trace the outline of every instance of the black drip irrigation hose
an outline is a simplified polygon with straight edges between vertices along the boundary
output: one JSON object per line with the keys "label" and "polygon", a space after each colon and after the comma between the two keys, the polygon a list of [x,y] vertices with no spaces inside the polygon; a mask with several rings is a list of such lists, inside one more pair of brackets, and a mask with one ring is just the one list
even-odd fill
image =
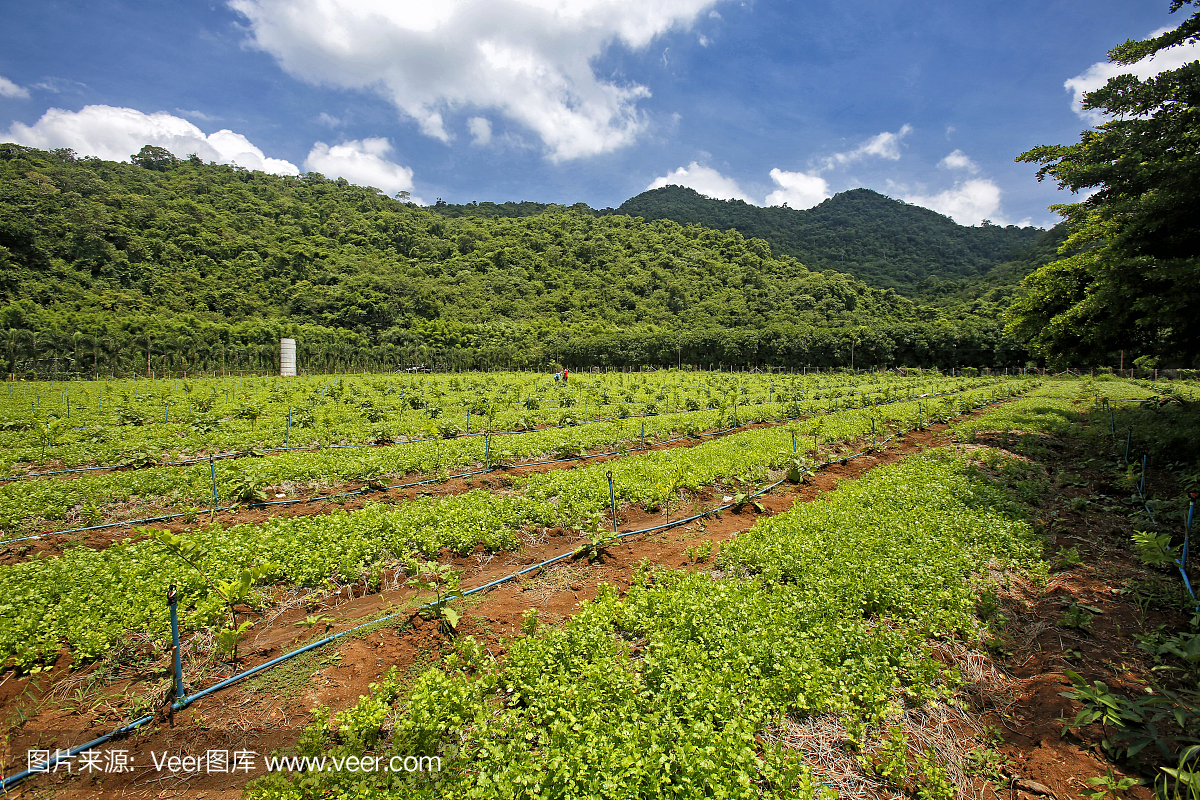
{"label": "black drip irrigation hose", "polygon": [[[179,711],[198,700],[309,651],[333,642],[361,629],[389,621],[407,614],[410,618],[424,609],[439,605],[439,600],[424,604],[412,612],[402,611],[354,626],[344,631],[328,636],[232,676],[194,694],[181,697],[171,704],[171,711]],[[56,750],[45,763],[4,778],[0,785],[0,791],[7,791],[31,776],[48,771],[63,759],[71,759],[79,754],[146,725],[155,718],[155,714],[149,714],[86,743],[64,751]],[[617,532],[613,538],[620,539],[639,534],[650,533],[677,527],[731,508],[736,504],[728,503],[692,516],[648,528]],[[463,597],[486,591],[523,575],[546,567],[574,555],[574,551],[570,551],[464,592]],[[834,464],[844,464],[851,460],[878,451],[902,433],[894,434],[856,453],[846,455],[814,465],[813,469],[818,470]],[[784,483],[785,478],[760,489],[748,496],[747,501],[760,496]],[[975,406],[976,410],[1001,401],[994,401]]]}
{"label": "black drip irrigation hose", "polygon": [[[166,522],[193,514],[197,516],[242,508],[258,508],[333,500],[429,484],[491,472],[490,466],[483,469],[407,483],[376,488],[366,487],[350,492],[336,494],[251,503],[197,510],[188,514],[180,513],[45,532],[0,541],[0,547],[58,535],[126,527],[155,522]],[[513,468],[522,468],[613,456],[619,454],[614,451],[552,460],[517,464]],[[662,441],[650,447],[628,448],[627,453],[642,450],[650,451],[656,446],[692,438],[689,434]],[[784,417],[745,424],[776,424],[816,417]],[[736,430],[743,425],[708,432],[697,433],[695,437],[716,436]],[[960,391],[921,395],[919,399],[928,399],[962,394]],[[913,400],[905,398],[879,402],[867,408],[873,408]],[[821,417],[863,408],[854,409],[848,408],[826,411]],[[503,433],[526,433],[520,431]],[[484,434],[469,434],[473,436]]]}
{"label": "black drip irrigation hose", "polygon": [[[626,417],[599,417],[571,425],[562,424],[522,430],[465,432],[448,437],[436,436],[393,442],[387,444],[371,443],[344,445],[319,445],[253,449],[158,463],[150,466],[156,467],[177,466],[192,466],[214,460],[233,460],[248,457],[253,457],[253,453],[279,453],[286,452],[395,447],[429,441],[476,437],[487,435],[495,436],[518,435],[618,420],[667,416],[719,410],[717,406],[703,408],[640,414],[631,414]],[[130,468],[125,464],[83,467],[0,477],[0,483],[58,475],[100,471],[116,471]],[[765,401],[758,403],[747,403],[744,407],[753,407],[786,401]],[[919,398],[943,396],[948,393],[919,395]]]}

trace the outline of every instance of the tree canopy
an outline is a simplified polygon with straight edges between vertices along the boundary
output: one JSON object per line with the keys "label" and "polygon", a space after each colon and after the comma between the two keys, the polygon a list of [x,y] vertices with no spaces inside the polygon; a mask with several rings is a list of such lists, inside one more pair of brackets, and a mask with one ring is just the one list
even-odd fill
{"label": "tree canopy", "polygon": [[[1051,206],[1068,220],[1070,234],[1061,248],[1065,256],[1033,272],[1023,281],[1024,294],[1008,311],[1009,329],[1043,356],[1090,361],[1111,361],[1114,351],[1124,350],[1167,361],[1196,363],[1200,353],[1200,61],[1194,61],[1144,80],[1130,74],[1118,75],[1084,97],[1084,108],[1102,112],[1108,121],[1082,133],[1077,145],[1041,145],[1022,154],[1016,160],[1041,164],[1038,180],[1051,176],[1062,189],[1091,193],[1081,202]],[[1110,50],[1109,61],[1128,66],[1173,46],[1200,40],[1200,12],[1195,12],[1173,30],[1147,40],[1130,40]],[[1194,0],[1173,0],[1172,13]]]}
{"label": "tree canopy", "polygon": [[996,296],[926,306],[836,271],[811,269],[761,239],[665,219],[652,221],[577,207],[502,204],[505,216],[480,203],[449,215],[314,173],[288,178],[190,159],[173,159],[146,147],[122,163],[0,144],[0,327],[7,364],[69,360],[80,371],[221,363],[259,364],[281,334],[319,347],[346,363],[348,347],[376,364],[426,360],[463,365],[535,366],[555,358],[575,365],[695,363],[806,365],[856,365],[1001,366],[1022,364],[1026,355],[1002,335],[995,318]]}

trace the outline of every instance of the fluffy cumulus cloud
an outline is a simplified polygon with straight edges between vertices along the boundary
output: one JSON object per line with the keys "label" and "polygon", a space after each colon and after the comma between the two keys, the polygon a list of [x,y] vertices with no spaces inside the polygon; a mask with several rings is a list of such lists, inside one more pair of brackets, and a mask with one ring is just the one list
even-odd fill
{"label": "fluffy cumulus cloud", "polygon": [[473,138],[473,143],[477,145],[486,145],[491,141],[492,129],[490,121],[482,117],[475,117],[468,120],[467,126]]}
{"label": "fluffy cumulus cloud", "polygon": [[975,174],[978,170],[978,166],[960,149],[956,149],[945,157],[939,162],[938,167],[943,169],[960,170],[965,170],[970,173]]}
{"label": "fluffy cumulus cloud", "polygon": [[750,203],[754,202],[741,190],[736,181],[709,167],[703,166],[694,161],[686,167],[681,167],[665,176],[658,177],[648,186],[647,190],[659,188],[669,185],[678,185],[691,188],[703,195],[711,198],[724,200],[737,199]]}
{"label": "fluffy cumulus cloud", "polygon": [[236,164],[244,168],[286,175],[299,175],[298,167],[285,160],[269,158],[243,135],[224,129],[207,135],[191,122],[164,112],[149,114],[133,109],[91,104],[76,112],[52,108],[31,126],[16,121],[4,136],[6,140],[41,149],[70,148],[81,154],[125,162],[147,144],[163,147],[180,158],[194,153],[205,161]]}
{"label": "fluffy cumulus cloud", "polygon": [[670,29],[684,29],[719,0],[502,0],[299,0],[230,0],[230,6],[246,17],[252,44],[275,57],[284,69],[300,79],[317,84],[379,91],[431,136],[450,141],[445,114],[468,109],[493,109],[529,128],[542,140],[552,161],[604,153],[632,142],[647,124],[636,103],[650,94],[645,86],[597,77],[592,62],[614,41],[639,50]]}
{"label": "fluffy cumulus cloud", "polygon": [[900,145],[903,139],[913,131],[911,125],[905,123],[900,130],[894,133],[885,131],[861,143],[858,147],[851,151],[836,153],[824,160],[823,169],[831,169],[835,167],[846,165],[869,158],[878,158],[895,161],[901,157]]}
{"label": "fluffy cumulus cloud", "polygon": [[767,195],[764,204],[768,206],[786,205],[793,209],[807,209],[830,197],[828,182],[818,175],[799,172],[788,172],[775,167],[770,173],[770,177],[779,188]]}
{"label": "fluffy cumulus cloud", "polygon": [[[1133,74],[1144,80],[1165,71],[1177,69],[1188,63],[1200,59],[1200,42],[1191,42],[1175,46],[1131,65],[1112,64],[1106,61],[1095,63],[1082,73],[1065,81],[1064,87],[1073,92],[1073,110],[1090,124],[1099,125],[1105,121],[1105,116],[1097,110],[1083,110],[1083,95],[1104,86],[1110,78],[1124,74]],[[1172,28],[1161,28],[1146,38],[1154,38]]]}
{"label": "fluffy cumulus cloud", "polygon": [[0,75],[0,97],[15,98],[29,98],[29,91],[8,79]]}
{"label": "fluffy cumulus cloud", "polygon": [[332,146],[322,142],[317,142],[306,157],[304,166],[307,171],[318,172],[332,178],[341,177],[354,184],[379,188],[391,196],[401,191],[408,192],[413,188],[413,170],[390,161],[387,157],[393,147],[385,138],[368,138],[361,140],[353,140]]}
{"label": "fluffy cumulus cloud", "polygon": [[984,218],[1002,224],[999,220],[1001,191],[995,183],[988,179],[972,179],[957,184],[952,188],[933,195],[908,194],[901,197],[907,202],[933,210],[950,217],[960,225],[978,225]]}

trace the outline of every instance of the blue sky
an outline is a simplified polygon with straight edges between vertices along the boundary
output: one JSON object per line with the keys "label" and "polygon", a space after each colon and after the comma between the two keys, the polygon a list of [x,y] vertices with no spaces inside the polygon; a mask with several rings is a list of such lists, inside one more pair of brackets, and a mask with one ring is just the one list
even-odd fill
{"label": "blue sky", "polygon": [[[946,213],[961,223],[1051,224],[1050,203],[1069,200],[1013,157],[1036,144],[1073,142],[1091,121],[1074,106],[1075,89],[1099,85],[1111,70],[1103,62],[1110,46],[1180,23],[1187,9],[1170,16],[1166,0],[942,2],[863,4],[729,0],[282,0],[42,2],[7,5],[0,35],[0,139],[42,147],[72,147],[80,153],[123,160],[147,142],[214,160],[283,173],[317,171],[431,202],[530,200],[612,207],[651,186],[682,182],[708,195],[801,209],[844,189],[865,187]],[[1197,56],[1194,48],[1137,68],[1145,74]]]}

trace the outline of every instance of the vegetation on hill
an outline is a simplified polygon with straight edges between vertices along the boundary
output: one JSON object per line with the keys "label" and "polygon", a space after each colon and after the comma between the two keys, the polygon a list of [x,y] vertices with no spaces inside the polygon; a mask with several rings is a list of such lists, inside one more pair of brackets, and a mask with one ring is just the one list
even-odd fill
{"label": "vegetation on hill", "polygon": [[804,366],[1016,365],[1025,355],[1001,335],[995,319],[921,307],[891,290],[875,289],[843,273],[813,271],[759,239],[675,222],[549,206],[533,216],[462,216],[454,218],[314,173],[288,178],[171,156],[148,147],[129,164],[78,157],[70,151],[47,152],[0,144],[0,332],[7,368],[89,372],[203,369],[220,365],[272,369],[280,334],[297,337],[307,369],[431,362],[459,366],[544,366],[553,359],[573,366],[677,363]]}
{"label": "vegetation on hill", "polygon": [[1033,227],[999,226],[986,221],[981,227],[965,227],[934,211],[895,200],[865,188],[840,193],[807,210],[755,206],[739,200],[714,200],[682,186],[668,186],[642,193],[622,204],[616,212],[650,220],[667,219],[723,230],[734,229],[746,236],[766,239],[776,252],[794,256],[814,270],[831,269],[850,274],[872,286],[914,295],[921,283],[931,278],[950,280],[981,276],[1000,263],[1011,260],[1032,243],[1042,231]]}

